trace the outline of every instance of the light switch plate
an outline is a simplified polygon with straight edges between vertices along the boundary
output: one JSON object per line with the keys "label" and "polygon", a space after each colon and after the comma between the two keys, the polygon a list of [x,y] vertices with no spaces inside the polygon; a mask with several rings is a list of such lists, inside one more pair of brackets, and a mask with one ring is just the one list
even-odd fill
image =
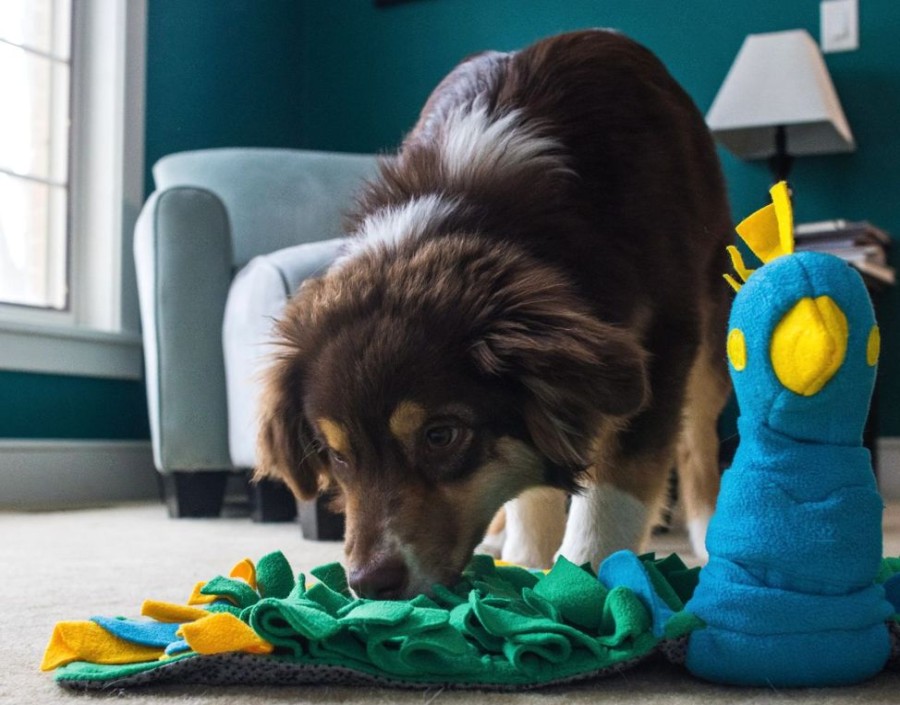
{"label": "light switch plate", "polygon": [[822,0],[820,7],[821,30],[820,37],[820,44],[824,53],[834,52],[851,51],[858,49],[859,43],[858,0]]}

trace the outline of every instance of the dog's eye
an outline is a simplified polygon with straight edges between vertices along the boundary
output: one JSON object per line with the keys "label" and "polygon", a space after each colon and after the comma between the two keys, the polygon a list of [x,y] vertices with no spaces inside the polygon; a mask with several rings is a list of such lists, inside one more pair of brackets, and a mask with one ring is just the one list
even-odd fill
{"label": "dog's eye", "polygon": [[333,449],[329,449],[328,452],[330,460],[334,463],[341,465],[346,465],[347,463],[346,457]]}
{"label": "dog's eye", "polygon": [[459,437],[460,433],[457,427],[446,425],[432,426],[425,431],[425,439],[430,449],[437,450],[444,450],[450,447],[456,442]]}

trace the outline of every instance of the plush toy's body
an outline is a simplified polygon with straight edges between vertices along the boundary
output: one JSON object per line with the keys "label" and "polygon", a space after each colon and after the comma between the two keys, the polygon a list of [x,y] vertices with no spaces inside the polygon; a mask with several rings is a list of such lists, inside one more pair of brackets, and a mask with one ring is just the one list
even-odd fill
{"label": "plush toy's body", "polygon": [[[775,224],[772,211],[742,235],[767,264],[751,275],[734,300],[729,326],[729,359],[740,410],[740,445],[731,468],[725,473],[717,507],[706,537],[710,560],[686,609],[707,623],[689,637],[687,668],[704,678],[727,683],[790,686],[850,683],[868,678],[883,668],[891,650],[886,620],[895,612],[875,579],[882,559],[882,500],[878,494],[868,451],[862,445],[862,435],[874,381],[879,336],[871,304],[861,277],[843,261],[831,255],[810,252],[793,254],[786,192],[783,185],[772,190],[779,222]],[[789,234],[779,242],[776,225]]]}

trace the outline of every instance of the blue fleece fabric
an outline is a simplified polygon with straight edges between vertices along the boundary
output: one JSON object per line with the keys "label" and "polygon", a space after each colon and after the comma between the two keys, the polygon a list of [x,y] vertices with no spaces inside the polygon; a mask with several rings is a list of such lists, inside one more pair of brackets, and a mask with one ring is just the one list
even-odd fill
{"label": "blue fleece fabric", "polygon": [[631,551],[623,550],[612,554],[604,560],[599,569],[598,580],[609,590],[618,587],[627,587],[635,593],[650,613],[652,621],[651,628],[654,637],[661,638],[664,634],[665,623],[676,613],[660,596],[639,557]]}
{"label": "blue fleece fabric", "polygon": [[91,620],[113,635],[129,642],[146,646],[164,648],[168,647],[171,643],[180,640],[175,634],[181,625],[172,623],[164,623],[148,620],[136,620],[95,616]]}
{"label": "blue fleece fabric", "polygon": [[[717,508],[706,535],[710,562],[700,573],[699,585],[684,609],[700,617],[707,626],[690,634],[686,665],[693,674],[714,681],[741,685],[802,686],[849,684],[869,678],[884,668],[891,648],[885,621],[895,612],[881,585],[874,584],[882,553],[882,501],[878,494],[868,451],[862,447],[862,435],[876,369],[867,363],[866,346],[875,318],[862,278],[839,258],[817,253],[801,253],[776,258],[753,274],[735,298],[728,330],[740,328],[746,341],[746,366],[742,371],[730,367],[740,409],[740,445],[731,468],[724,475]],[[848,319],[848,341],[845,362],[819,392],[809,397],[798,394],[781,385],[771,365],[770,346],[775,326],[802,297],[831,296]]]}

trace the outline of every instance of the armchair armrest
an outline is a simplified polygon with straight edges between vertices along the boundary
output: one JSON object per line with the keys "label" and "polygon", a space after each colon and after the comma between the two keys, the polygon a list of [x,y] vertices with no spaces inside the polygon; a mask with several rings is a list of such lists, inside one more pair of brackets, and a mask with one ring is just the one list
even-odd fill
{"label": "armchair armrest", "polygon": [[174,187],[154,193],[143,208],[136,226],[134,249],[143,330],[148,402],[155,464],[160,472],[231,469],[232,465],[228,451],[226,392],[221,337],[225,304],[232,275],[232,243],[228,216],[222,201],[211,192],[195,187]]}

